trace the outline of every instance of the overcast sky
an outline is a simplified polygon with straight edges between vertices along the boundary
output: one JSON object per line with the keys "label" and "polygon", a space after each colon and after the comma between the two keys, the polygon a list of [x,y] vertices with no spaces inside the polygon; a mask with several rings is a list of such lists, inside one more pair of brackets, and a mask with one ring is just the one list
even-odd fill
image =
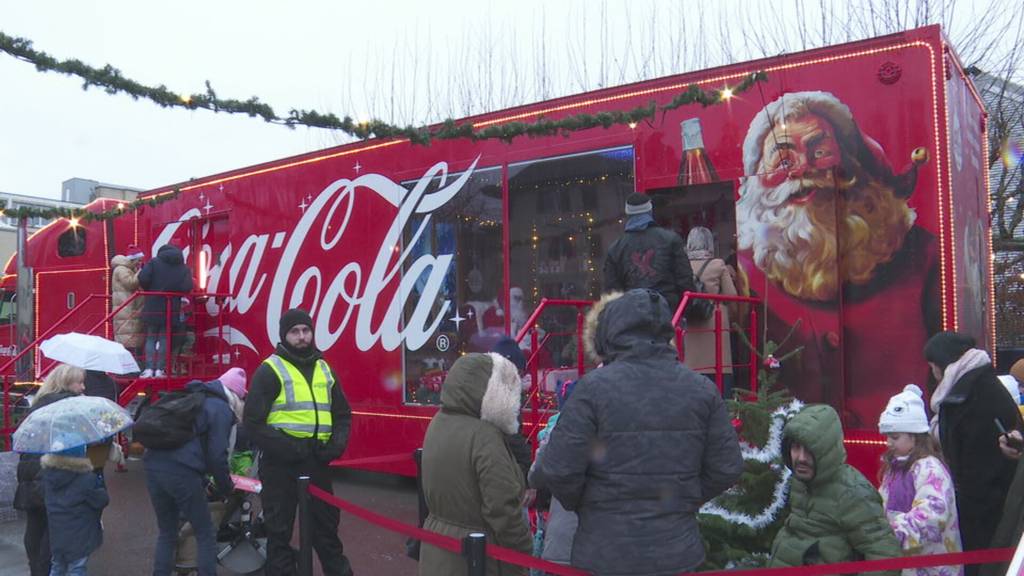
{"label": "overcast sky", "polygon": [[[568,1],[563,2],[460,0],[407,1],[219,0],[203,3],[96,0],[50,1],[0,0],[0,30],[9,35],[31,39],[37,48],[59,59],[76,58],[96,67],[111,63],[128,78],[185,93],[202,92],[208,79],[220,96],[244,99],[256,95],[283,116],[291,108],[309,108],[360,117],[392,115],[403,122],[448,117],[443,101],[476,95],[472,85],[494,82],[497,99],[450,105],[448,109],[499,108],[529,92],[529,100],[581,91],[572,86],[614,85],[649,68],[661,74],[686,70],[685,60],[710,58],[693,52],[694,30],[686,31],[684,41],[674,34],[696,22],[696,8],[715,12],[724,4],[700,0]],[[76,78],[36,71],[33,66],[0,53],[0,192],[59,198],[61,182],[73,176],[146,189],[330,146],[341,141],[337,135],[309,129],[292,130],[246,117],[165,108],[93,88],[85,92]],[[492,47],[495,64],[489,72],[480,70],[485,46]],[[425,118],[423,91],[429,81],[434,118]],[[665,46],[689,46],[688,54],[664,50]],[[725,35],[742,45],[738,26]],[[558,86],[544,85],[540,77],[563,79]],[[736,10],[737,0],[725,0],[724,11]]]}

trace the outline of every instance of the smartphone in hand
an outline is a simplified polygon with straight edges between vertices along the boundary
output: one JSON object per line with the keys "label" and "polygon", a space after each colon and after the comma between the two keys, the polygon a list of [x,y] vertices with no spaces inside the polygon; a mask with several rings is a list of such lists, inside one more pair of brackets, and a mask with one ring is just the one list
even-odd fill
{"label": "smartphone in hand", "polygon": [[994,421],[998,430],[999,430],[1001,436],[1005,437],[1006,439],[1007,446],[1016,450],[1019,452],[1024,452],[1024,440],[1015,437],[1010,435],[1001,422],[999,418],[995,418]]}

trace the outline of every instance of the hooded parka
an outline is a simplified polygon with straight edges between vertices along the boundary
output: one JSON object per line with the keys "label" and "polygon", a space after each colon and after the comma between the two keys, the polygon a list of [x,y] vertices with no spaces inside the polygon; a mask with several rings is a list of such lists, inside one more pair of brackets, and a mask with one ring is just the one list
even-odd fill
{"label": "hooded parka", "polygon": [[[149,261],[140,272],[138,277],[139,285],[143,290],[157,292],[179,292],[183,294],[190,292],[193,287],[191,272],[185,264],[182,250],[175,246],[168,244],[159,248],[156,258]],[[169,299],[172,328],[180,322],[181,297],[156,296],[145,296],[142,315],[145,325],[159,329],[164,329],[167,317],[167,300]]]}
{"label": "hooded parka", "polygon": [[[770,567],[785,567],[901,557],[902,551],[885,516],[880,495],[866,478],[847,463],[840,420],[836,412],[827,405],[812,405],[803,409],[786,424],[783,433],[783,459],[791,470],[790,447],[794,442],[803,445],[815,456],[815,475],[808,483],[792,477],[790,484],[790,514],[773,542]],[[899,575],[899,570],[883,574]]]}
{"label": "hooded parka", "polygon": [[[113,320],[115,340],[127,348],[132,349],[142,346],[145,335],[140,316],[143,305],[143,298],[136,298],[118,312]],[[111,261],[112,271],[111,284],[112,308],[116,310],[129,299],[139,289],[139,282],[137,272],[130,259],[122,255],[115,255]]]}
{"label": "hooded parka", "polygon": [[[460,539],[474,531],[487,534],[487,542],[529,554],[532,550],[531,534],[522,512],[521,501],[525,488],[525,479],[505,441],[505,435],[517,432],[521,385],[515,366],[497,353],[464,355],[454,363],[444,382],[441,394],[442,408],[432,420],[425,436],[422,458],[422,484],[429,512],[423,528],[448,536]],[[419,576],[458,576],[468,573],[464,557],[431,546],[424,542],[420,549]],[[526,569],[487,559],[487,575],[526,575]]]}
{"label": "hooded parka", "polygon": [[95,473],[89,458],[68,456],[57,454],[45,454],[41,460],[43,470],[42,475],[50,536],[50,547],[53,560],[69,563],[89,555],[102,544],[102,528],[100,520],[103,509],[110,503],[103,476]]}
{"label": "hooded parka", "polygon": [[640,289],[606,296],[589,312],[584,341],[605,364],[579,379],[530,478],[540,488],[547,488],[566,509],[577,512],[580,521],[572,547],[572,565],[599,575],[672,575],[695,569],[704,561],[705,552],[696,517],[699,507],[734,484],[744,469],[738,441],[724,403],[711,381],[680,364],[670,341],[674,333],[667,301],[653,290]]}

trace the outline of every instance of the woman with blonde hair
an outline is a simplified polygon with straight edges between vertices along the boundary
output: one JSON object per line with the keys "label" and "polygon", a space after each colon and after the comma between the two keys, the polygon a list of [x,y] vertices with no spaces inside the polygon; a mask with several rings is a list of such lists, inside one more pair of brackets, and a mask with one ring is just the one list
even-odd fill
{"label": "woman with blonde hair", "polygon": [[[51,557],[49,541],[49,531],[41,478],[41,454],[21,454],[17,470],[17,487],[14,500],[14,507],[26,513],[25,535],[23,540],[32,576],[45,576],[49,574],[51,566]],[[50,372],[36,394],[30,412],[68,397],[80,395],[84,392],[85,371],[81,368],[61,363]]]}
{"label": "woman with blonde hair", "polygon": [[59,392],[67,392],[73,395],[80,395],[84,393],[85,387],[85,370],[68,364],[59,364],[49,373],[40,387],[37,393],[33,405],[33,409],[37,406],[40,399],[48,395]]}

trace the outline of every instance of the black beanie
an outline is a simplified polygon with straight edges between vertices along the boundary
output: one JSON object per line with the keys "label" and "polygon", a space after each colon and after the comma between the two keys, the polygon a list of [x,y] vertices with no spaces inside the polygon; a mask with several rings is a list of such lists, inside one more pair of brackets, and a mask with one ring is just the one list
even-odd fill
{"label": "black beanie", "polygon": [[935,364],[944,371],[949,365],[957,361],[969,350],[977,346],[974,338],[965,334],[949,331],[934,334],[927,342],[924,348],[924,355],[926,360]]}
{"label": "black beanie", "polygon": [[508,336],[504,336],[492,347],[491,352],[497,353],[512,362],[521,374],[526,368],[526,359],[524,353],[519,347],[515,340]]}
{"label": "black beanie", "polygon": [[639,214],[652,211],[651,197],[641,193],[633,192],[627,198],[625,208],[625,214],[630,215]]}
{"label": "black beanie", "polygon": [[289,330],[295,326],[300,325],[308,325],[312,330],[313,322],[308,312],[299,308],[294,308],[285,312],[281,317],[279,324],[279,337],[282,342],[286,341],[285,337]]}

